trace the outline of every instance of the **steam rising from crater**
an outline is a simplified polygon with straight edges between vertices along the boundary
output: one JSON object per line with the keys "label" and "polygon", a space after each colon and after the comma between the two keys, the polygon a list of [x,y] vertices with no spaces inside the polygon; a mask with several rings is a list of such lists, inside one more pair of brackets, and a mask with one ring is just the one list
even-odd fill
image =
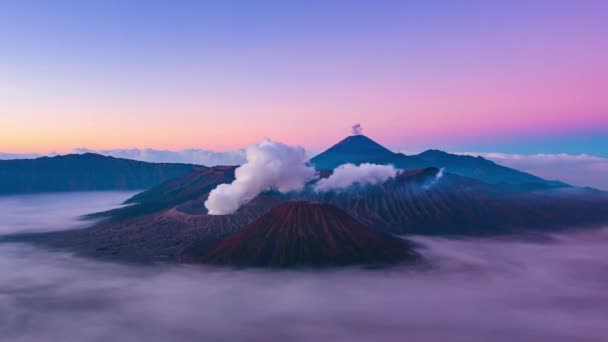
{"label": "steam rising from crater", "polygon": [[441,168],[437,173],[432,181],[424,186],[424,189],[427,190],[434,186],[439,180],[443,178],[444,172],[444,168]]}
{"label": "steam rising from crater", "polygon": [[387,180],[396,176],[398,171],[393,165],[383,165],[364,163],[358,166],[349,163],[340,166],[336,168],[330,177],[318,181],[315,186],[315,191],[327,191],[347,188],[355,184],[363,185],[383,183]]}
{"label": "steam rising from crater", "polygon": [[266,139],[261,143],[246,148],[246,163],[235,170],[235,180],[229,184],[221,184],[211,191],[205,205],[210,215],[223,215],[232,213],[264,191],[269,190],[276,190],[283,192],[297,191],[302,190],[308,180],[313,178],[315,174],[314,168],[307,164],[308,158],[303,147],[291,146]]}

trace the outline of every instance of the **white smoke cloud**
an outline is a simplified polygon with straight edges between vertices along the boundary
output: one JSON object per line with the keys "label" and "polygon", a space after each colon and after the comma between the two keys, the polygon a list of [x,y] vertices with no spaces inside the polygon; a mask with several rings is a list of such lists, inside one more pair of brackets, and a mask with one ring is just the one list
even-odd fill
{"label": "white smoke cloud", "polygon": [[444,172],[444,168],[441,168],[437,173],[432,181],[424,186],[425,190],[427,190],[433,186],[442,178],[443,178]]}
{"label": "white smoke cloud", "polygon": [[358,123],[352,126],[352,135],[361,135],[363,133],[363,129],[361,125]]}
{"label": "white smoke cloud", "polygon": [[315,169],[307,164],[308,159],[304,148],[297,146],[291,146],[266,139],[262,143],[248,147],[246,151],[246,163],[235,170],[235,180],[229,184],[221,184],[211,191],[205,205],[210,215],[221,215],[234,213],[241,206],[254,198],[263,191],[270,190],[277,190],[281,192],[299,191],[305,186],[306,182],[313,178],[315,174]]}
{"label": "white smoke cloud", "polygon": [[335,169],[332,175],[328,178],[319,180],[315,186],[315,191],[327,191],[347,188],[348,187],[354,184],[365,185],[382,183],[391,178],[395,177],[399,171],[393,165],[383,165],[364,163],[358,166],[349,163],[341,165]]}

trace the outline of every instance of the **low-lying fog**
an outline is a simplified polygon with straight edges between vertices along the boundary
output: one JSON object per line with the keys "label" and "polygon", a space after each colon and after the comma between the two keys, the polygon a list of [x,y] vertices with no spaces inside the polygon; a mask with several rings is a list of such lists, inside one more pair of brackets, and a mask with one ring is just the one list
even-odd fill
{"label": "low-lying fog", "polygon": [[[139,266],[115,264],[74,257],[68,253],[52,252],[21,244],[0,244],[0,336],[6,341],[370,341],[605,341],[608,331],[606,320],[608,316],[608,229],[558,235],[550,242],[534,242],[481,239],[452,240],[421,237],[414,239],[428,247],[421,252],[436,266],[430,269],[418,270],[402,268],[376,271],[353,269],[317,272],[240,271],[193,266]],[[128,195],[101,193],[10,197],[0,198],[0,224],[3,233],[36,229],[67,227],[80,224],[66,219],[123,201]]]}
{"label": "low-lying fog", "polygon": [[125,191],[101,191],[96,192],[55,193],[26,195],[0,196],[0,234],[65,230],[82,227],[90,223],[77,219],[83,215],[103,211],[118,207],[127,199],[137,193]]}

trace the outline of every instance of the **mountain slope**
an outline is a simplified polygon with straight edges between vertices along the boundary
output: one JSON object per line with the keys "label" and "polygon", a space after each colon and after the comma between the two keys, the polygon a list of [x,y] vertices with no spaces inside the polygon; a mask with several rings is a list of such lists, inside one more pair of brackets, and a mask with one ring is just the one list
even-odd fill
{"label": "mountain slope", "polygon": [[[510,233],[516,231],[535,232],[608,223],[608,193],[577,188],[569,188],[527,192],[507,186],[487,184],[474,179],[446,173],[441,174],[437,168],[407,170],[382,184],[351,188],[340,191],[317,193],[311,189],[297,193],[282,194],[275,192],[264,192],[231,215],[207,215],[204,203],[213,185],[204,180],[206,172],[196,172],[184,177],[183,181],[171,181],[149,191],[149,195],[139,197],[136,204],[110,212],[111,219],[102,221],[87,229],[41,234],[32,234],[10,237],[11,241],[29,241],[52,247],[67,249],[90,256],[142,261],[198,261],[215,241],[237,233],[273,208],[285,202],[302,201],[331,204],[343,210],[362,224],[384,233],[434,235],[489,235]],[[219,173],[214,182],[230,179],[232,170],[219,168],[208,172]]]}
{"label": "mountain slope", "polygon": [[402,154],[396,154],[369,138],[363,135],[354,135],[346,138],[310,160],[317,170],[332,170],[338,166],[347,163],[352,163],[357,165],[366,162],[380,164],[400,164],[394,166],[411,168],[424,166],[426,164],[422,161],[416,160],[416,158],[408,157]]}
{"label": "mountain slope", "polygon": [[394,153],[366,136],[358,135],[348,137],[310,160],[317,170],[332,170],[338,166],[347,163],[359,164],[364,163],[369,163],[385,165],[390,164],[397,168],[406,170],[430,167],[442,168],[447,172],[479,180],[487,183],[508,185],[527,191],[566,187],[570,186],[562,182],[546,180],[536,176],[500,165],[481,157],[474,157],[462,155],[456,155],[437,150],[429,150],[417,155],[409,156],[399,153]]}
{"label": "mountain slope", "polygon": [[146,189],[173,178],[180,177],[203,166],[184,164],[157,164],[103,156],[95,154],[87,153],[33,159],[13,160],[0,160],[0,194],[73,191],[114,190],[127,190]]}
{"label": "mountain slope", "polygon": [[440,174],[436,167],[417,170],[409,170],[402,173],[397,177],[382,184],[349,191],[330,192],[321,194],[320,201],[338,206],[363,223],[381,230],[397,234],[413,234],[434,235],[438,234],[461,235],[487,235],[508,233],[514,229],[523,228],[533,230],[555,229],[572,223],[581,224],[608,221],[608,212],[604,213],[602,206],[608,205],[608,196],[580,196],[576,194],[562,196],[552,191],[533,193],[525,192],[506,186],[492,185],[469,178],[447,173]]}
{"label": "mountain slope", "polygon": [[549,181],[533,175],[497,164],[480,156],[476,157],[464,155],[457,155],[451,154],[438,150],[428,150],[415,156],[417,158],[428,162],[428,164],[439,168],[443,168],[448,172],[480,180],[487,183],[517,185],[521,186],[522,190],[533,190],[547,188],[569,187],[567,184],[557,181]]}
{"label": "mountain slope", "polygon": [[210,191],[220,184],[225,183],[231,183],[234,179],[234,174],[235,166],[216,166],[206,168],[196,169],[182,177],[169,180],[150,189],[137,194],[125,201],[124,204],[132,204],[128,206],[100,213],[94,213],[87,216],[90,218],[109,218],[118,219],[126,217],[133,217],[166,209],[177,206],[180,211],[188,213],[199,214],[206,213],[206,210],[202,204]]}
{"label": "mountain slope", "polygon": [[180,203],[192,199],[202,193],[209,192],[219,184],[232,182],[234,179],[234,170],[237,168],[233,166],[216,166],[214,167],[196,169],[182,177],[169,180],[147,191],[140,193],[125,201],[125,204],[132,204],[137,203],[141,204],[162,202],[173,203]]}
{"label": "mountain slope", "polygon": [[399,261],[408,257],[413,258],[415,253],[407,249],[403,241],[377,232],[363,225],[338,208],[326,204],[299,202],[287,202],[274,208],[247,226],[240,232],[219,242],[208,251],[203,258],[204,262],[242,266],[259,266],[281,267],[343,265]]}

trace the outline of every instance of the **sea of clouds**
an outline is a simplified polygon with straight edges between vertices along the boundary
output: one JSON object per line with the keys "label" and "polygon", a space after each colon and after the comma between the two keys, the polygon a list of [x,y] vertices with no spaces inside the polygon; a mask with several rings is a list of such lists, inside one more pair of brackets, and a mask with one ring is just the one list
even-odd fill
{"label": "sea of clouds", "polygon": [[559,180],[577,186],[586,186],[608,191],[608,158],[605,158],[583,154],[578,155],[562,154],[534,154],[530,155],[495,153],[468,153],[466,154],[480,155],[501,165],[513,168],[539,176],[546,179]]}
{"label": "sea of clouds", "polygon": [[[380,270],[348,269],[320,271],[263,271],[172,265],[143,266],[111,263],[77,257],[67,252],[51,251],[21,244],[0,243],[0,334],[3,340],[15,342],[53,341],[283,341],[572,341],[603,341],[607,335],[608,284],[608,229],[575,231],[533,239],[448,239],[433,237],[413,237],[429,264],[423,267],[398,267]],[[102,209],[110,202],[119,203],[130,195],[102,197],[98,203],[93,194],[68,194],[53,199],[30,196],[4,201],[0,207],[0,222],[14,231],[26,231],[44,225],[69,228],[82,225],[76,218],[92,209],[97,202]],[[21,220],[7,220],[7,212],[32,213]]]}
{"label": "sea of clouds", "polygon": [[0,195],[0,235],[19,233],[41,232],[56,231],[81,228],[91,224],[91,222],[80,219],[81,215],[109,210],[121,206],[123,201],[138,193],[133,191],[99,191],[93,192],[54,193],[18,195]]}

